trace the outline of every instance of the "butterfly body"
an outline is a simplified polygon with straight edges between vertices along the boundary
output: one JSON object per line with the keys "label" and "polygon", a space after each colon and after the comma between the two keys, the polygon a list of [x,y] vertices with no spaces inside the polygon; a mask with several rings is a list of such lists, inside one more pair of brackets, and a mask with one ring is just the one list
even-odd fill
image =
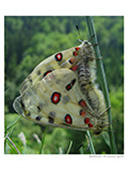
{"label": "butterfly body", "polygon": [[98,89],[98,85],[95,83],[96,79],[96,60],[95,53],[93,47],[91,43],[87,41],[82,41],[84,42],[80,45],[83,47],[84,46],[83,50],[83,54],[79,62],[78,63],[78,70],[77,70],[79,85],[80,83],[81,90],[85,95],[89,103],[92,108],[96,113],[97,115],[101,113],[104,109],[105,111],[105,103],[103,95],[101,91],[101,90]]}

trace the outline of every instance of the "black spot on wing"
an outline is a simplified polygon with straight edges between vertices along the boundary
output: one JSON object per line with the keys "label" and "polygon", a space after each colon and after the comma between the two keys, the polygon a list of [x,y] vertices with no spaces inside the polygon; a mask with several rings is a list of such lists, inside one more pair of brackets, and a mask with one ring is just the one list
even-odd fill
{"label": "black spot on wing", "polygon": [[41,116],[37,116],[35,119],[38,121],[40,121],[42,117]]}
{"label": "black spot on wing", "polygon": [[40,112],[41,110],[40,106],[37,106],[38,111]]}
{"label": "black spot on wing", "polygon": [[54,123],[54,119],[53,118],[49,116],[48,118],[49,122],[50,123]]}
{"label": "black spot on wing", "polygon": [[31,76],[28,76],[28,80],[32,83],[32,81]]}
{"label": "black spot on wing", "polygon": [[25,106],[23,102],[22,97],[20,103],[23,110],[25,110]]}
{"label": "black spot on wing", "polygon": [[37,73],[37,75],[41,75],[41,70],[38,70]]}
{"label": "black spot on wing", "polygon": [[56,113],[54,112],[50,112],[48,117],[49,123],[54,123],[54,121]]}
{"label": "black spot on wing", "polygon": [[28,111],[27,116],[30,116],[32,114],[29,112]]}

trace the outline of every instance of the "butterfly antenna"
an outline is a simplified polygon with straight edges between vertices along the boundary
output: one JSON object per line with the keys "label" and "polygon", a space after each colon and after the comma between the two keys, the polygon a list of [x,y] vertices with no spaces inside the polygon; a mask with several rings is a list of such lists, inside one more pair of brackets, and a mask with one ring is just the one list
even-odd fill
{"label": "butterfly antenna", "polygon": [[89,42],[92,40],[95,35],[96,34],[93,34],[88,41]]}
{"label": "butterfly antenna", "polygon": [[80,31],[78,25],[76,25],[76,28],[78,32],[80,40],[79,38],[78,41],[83,42],[82,38],[81,37]]}
{"label": "butterfly antenna", "polygon": [[109,133],[115,133],[115,131],[105,130],[107,129],[101,131],[111,132]]}
{"label": "butterfly antenna", "polygon": [[118,120],[114,120],[114,121],[109,122],[106,124],[102,126],[102,128],[106,126],[108,126],[113,123],[116,122],[118,122]]}

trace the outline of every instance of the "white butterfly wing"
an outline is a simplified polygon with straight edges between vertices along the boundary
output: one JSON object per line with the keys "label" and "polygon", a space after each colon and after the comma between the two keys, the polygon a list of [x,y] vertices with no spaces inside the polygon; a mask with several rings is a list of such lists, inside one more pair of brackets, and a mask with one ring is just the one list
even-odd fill
{"label": "white butterfly wing", "polygon": [[70,68],[72,64],[70,61],[71,58],[74,58],[73,52],[75,51],[75,47],[74,47],[72,48],[71,48],[67,50],[62,51],[55,54],[54,54],[41,62],[40,64],[36,66],[32,73],[24,80],[20,87],[20,94],[21,94],[27,89],[31,86],[35,84],[43,78],[49,73],[56,69],[63,68]]}
{"label": "white butterfly wing", "polygon": [[89,112],[89,106],[83,94],[81,93],[77,78],[74,72],[68,69],[57,69],[52,72],[45,77],[40,81],[34,85],[29,87],[22,95],[15,100],[14,105],[15,110],[20,114],[25,117],[29,119],[42,124],[47,125],[62,127],[80,130],[86,130],[95,126],[96,120]]}

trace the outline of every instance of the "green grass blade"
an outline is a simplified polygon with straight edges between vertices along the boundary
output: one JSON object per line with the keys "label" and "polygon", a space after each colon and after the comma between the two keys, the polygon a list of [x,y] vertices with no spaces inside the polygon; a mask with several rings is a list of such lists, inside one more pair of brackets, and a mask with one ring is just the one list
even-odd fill
{"label": "green grass blade", "polygon": [[89,142],[89,147],[91,154],[96,154],[93,144],[90,133],[91,132],[87,131],[87,135]]}
{"label": "green grass blade", "polygon": [[[100,58],[101,56],[99,46],[97,45],[98,46],[94,46],[96,57],[100,59],[98,60],[97,61],[97,70],[101,80],[101,86],[104,94],[107,107],[111,106],[110,105],[109,94],[107,84],[106,78],[103,66],[102,60]],[[92,38],[92,43],[94,44],[98,44],[96,33],[94,26],[93,19],[91,16],[87,16],[86,19],[89,32],[91,38],[94,34],[95,35],[93,39]],[[109,135],[111,146],[111,153],[113,154],[117,154],[117,150],[115,142],[115,138],[114,136],[112,124],[110,124],[109,129],[110,133],[109,131]],[[112,118],[111,109],[109,109],[108,112],[108,118],[109,122],[112,122]]]}
{"label": "green grass blade", "polygon": [[73,143],[73,141],[70,141],[66,154],[69,154],[70,151]]}
{"label": "green grass blade", "polygon": [[42,150],[43,148],[46,135],[48,128],[48,126],[46,126],[43,136],[40,149],[39,152],[39,154],[42,154]]}
{"label": "green grass blade", "polygon": [[9,124],[5,130],[5,132],[6,132],[16,124],[22,117],[23,116],[18,116],[10,125]]}
{"label": "green grass blade", "polygon": [[[8,143],[11,149],[14,151],[15,154],[15,151],[16,151],[16,153],[20,154],[19,150],[18,149],[12,140],[11,139],[7,134],[5,140],[8,139],[9,142],[10,142],[10,144]],[[15,148],[13,149],[13,148]],[[15,150],[14,150],[15,149]]]}

